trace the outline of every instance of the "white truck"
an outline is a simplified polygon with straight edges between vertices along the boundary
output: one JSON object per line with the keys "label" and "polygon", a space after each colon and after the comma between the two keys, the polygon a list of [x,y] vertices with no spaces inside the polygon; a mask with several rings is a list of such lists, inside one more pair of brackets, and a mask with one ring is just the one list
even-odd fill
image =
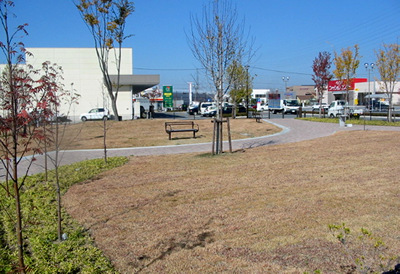
{"label": "white truck", "polygon": [[328,116],[331,118],[338,117],[342,115],[344,115],[348,117],[353,117],[357,118],[361,116],[364,112],[365,106],[356,106],[348,105],[346,101],[342,100],[337,100],[330,103],[328,111]]}
{"label": "white truck", "polygon": [[282,99],[280,98],[280,94],[272,94],[270,95],[275,95],[269,98],[268,103],[268,110],[272,111],[274,113],[280,112],[296,114],[298,113],[300,105],[298,100],[296,99]]}
{"label": "white truck", "polygon": [[144,97],[134,97],[133,100],[133,117],[134,119],[143,118],[148,118],[149,113],[152,111],[151,108],[152,107],[149,99]]}
{"label": "white truck", "polygon": [[187,112],[188,110],[189,115],[196,115],[200,113],[200,102],[196,101],[193,101],[189,106]]}

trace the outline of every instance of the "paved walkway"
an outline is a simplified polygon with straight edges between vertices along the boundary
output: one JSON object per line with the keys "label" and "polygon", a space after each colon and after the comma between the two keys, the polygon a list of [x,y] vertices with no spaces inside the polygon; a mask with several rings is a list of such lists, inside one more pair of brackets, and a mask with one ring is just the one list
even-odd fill
{"label": "paved walkway", "polygon": [[[340,127],[339,124],[310,122],[294,119],[275,119],[265,120],[266,121],[284,129],[276,134],[261,137],[237,140],[232,140],[233,150],[263,146],[303,141],[331,135],[338,131],[359,130],[363,130],[365,126]],[[196,152],[211,152],[211,143],[200,143],[202,144],[179,145],[169,146],[139,147],[112,149],[108,149],[108,156],[134,156],[174,154]],[[61,165],[64,165],[89,159],[103,158],[103,149],[97,149],[95,150],[70,150],[61,152]],[[44,171],[44,155],[38,155],[32,165],[29,174],[34,174]],[[366,126],[365,130],[375,130],[400,131],[400,127],[390,127]],[[21,171],[26,170],[29,158],[22,161],[20,165]],[[225,151],[229,146],[225,141],[224,146]]]}

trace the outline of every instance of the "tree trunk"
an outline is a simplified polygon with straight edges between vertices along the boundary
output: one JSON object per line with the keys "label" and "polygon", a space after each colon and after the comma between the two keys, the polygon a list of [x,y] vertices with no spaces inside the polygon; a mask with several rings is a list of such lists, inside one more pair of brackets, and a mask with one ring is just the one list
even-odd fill
{"label": "tree trunk", "polygon": [[114,119],[115,121],[119,121],[119,116],[117,108],[117,97],[112,97],[111,104],[112,104],[112,108],[114,115]]}
{"label": "tree trunk", "polygon": [[220,144],[220,128],[219,130],[220,126],[219,119],[216,119],[215,122],[216,123],[216,127],[213,129],[216,131],[215,136],[216,136],[215,145],[216,148],[215,151],[216,154],[220,154],[220,149],[221,151]]}
{"label": "tree trunk", "polygon": [[319,109],[319,118],[322,118],[322,99],[319,95],[318,99]]}
{"label": "tree trunk", "polygon": [[106,128],[107,124],[107,120],[105,119],[103,119],[103,142],[104,156],[104,160],[106,164],[107,162],[107,147],[106,142],[107,126]]}
{"label": "tree trunk", "polygon": [[[61,195],[59,177],[58,166],[58,162],[55,167],[56,185],[57,204],[57,210],[58,228],[57,233],[59,242],[60,241],[62,241],[62,236],[63,232],[62,227],[62,223],[61,204]],[[56,153],[58,153],[57,151]]]}
{"label": "tree trunk", "polygon": [[219,129],[220,133],[219,131],[220,141],[220,150],[219,154],[223,153],[223,118],[221,117],[219,125]]}
{"label": "tree trunk", "polygon": [[56,105],[55,108],[56,117],[55,130],[55,157],[54,161],[55,175],[56,190],[57,210],[57,232],[58,240],[62,242],[62,232],[63,234],[62,225],[61,204],[61,194],[59,176],[59,168],[58,170],[59,164],[60,140],[59,141],[60,136],[60,131],[59,124],[57,121],[58,117],[57,112],[58,114],[58,109]]}
{"label": "tree trunk", "polygon": [[22,225],[22,215],[21,210],[20,197],[17,171],[18,165],[16,162],[16,157],[14,160],[14,167],[13,165],[14,171],[14,195],[16,206],[16,228],[17,240],[18,258],[18,262],[19,270],[17,270],[21,273],[25,273],[24,255],[23,250],[23,246]]}
{"label": "tree trunk", "polygon": [[393,121],[392,116],[392,103],[390,99],[388,110],[388,122],[392,122]]}
{"label": "tree trunk", "polygon": [[[44,145],[44,158],[45,162],[44,163],[45,177],[45,181],[48,181],[48,154],[47,147],[47,143],[45,140]],[[46,123],[44,123],[43,128],[44,132],[44,136],[48,136],[47,135]],[[57,124],[57,121],[56,122]]]}
{"label": "tree trunk", "polygon": [[[18,261],[18,271],[21,273],[25,273],[24,254],[23,238],[22,227],[22,217],[20,197],[19,187],[18,170],[18,150],[19,142],[18,138],[19,134],[17,123],[18,111],[18,101],[16,93],[13,89],[12,102],[12,114],[13,118],[12,125],[12,157],[13,179],[14,196],[16,208],[16,235],[17,239]],[[9,76],[12,75],[10,70]]]}

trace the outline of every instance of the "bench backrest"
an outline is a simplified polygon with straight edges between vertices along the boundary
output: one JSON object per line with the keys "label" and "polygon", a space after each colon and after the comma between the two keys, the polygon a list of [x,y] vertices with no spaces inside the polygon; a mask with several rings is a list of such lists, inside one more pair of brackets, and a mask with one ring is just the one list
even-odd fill
{"label": "bench backrest", "polygon": [[169,128],[171,130],[175,127],[179,127],[181,128],[183,126],[191,126],[192,129],[194,129],[195,125],[198,129],[198,125],[193,122],[194,121],[181,121],[179,122],[165,122],[165,129]]}
{"label": "bench backrest", "polygon": [[193,121],[183,121],[181,122],[165,122],[165,125],[171,126],[178,125],[192,125],[193,127],[194,123]]}

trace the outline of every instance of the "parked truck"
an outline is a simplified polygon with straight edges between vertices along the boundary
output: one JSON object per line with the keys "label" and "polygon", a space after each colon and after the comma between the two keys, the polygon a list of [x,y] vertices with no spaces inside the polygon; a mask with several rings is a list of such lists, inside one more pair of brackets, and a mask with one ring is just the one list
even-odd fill
{"label": "parked truck", "polygon": [[190,116],[191,115],[196,115],[200,113],[200,102],[196,101],[193,101],[189,106],[187,110]]}
{"label": "parked truck", "polygon": [[342,100],[337,100],[330,103],[328,111],[328,116],[331,118],[338,117],[342,115],[344,115],[348,117],[353,117],[357,118],[361,116],[364,112],[365,106],[356,106],[348,105],[346,101]]}
{"label": "parked truck", "polygon": [[298,113],[300,105],[298,100],[296,99],[281,99],[281,94],[277,93],[271,93],[273,94],[269,94],[268,103],[268,109],[274,113],[280,112],[296,114]]}
{"label": "parked truck", "polygon": [[151,113],[152,113],[154,109],[150,102],[151,101],[147,98],[141,97],[134,97],[133,100],[133,117],[134,119],[141,118],[148,118]]}

